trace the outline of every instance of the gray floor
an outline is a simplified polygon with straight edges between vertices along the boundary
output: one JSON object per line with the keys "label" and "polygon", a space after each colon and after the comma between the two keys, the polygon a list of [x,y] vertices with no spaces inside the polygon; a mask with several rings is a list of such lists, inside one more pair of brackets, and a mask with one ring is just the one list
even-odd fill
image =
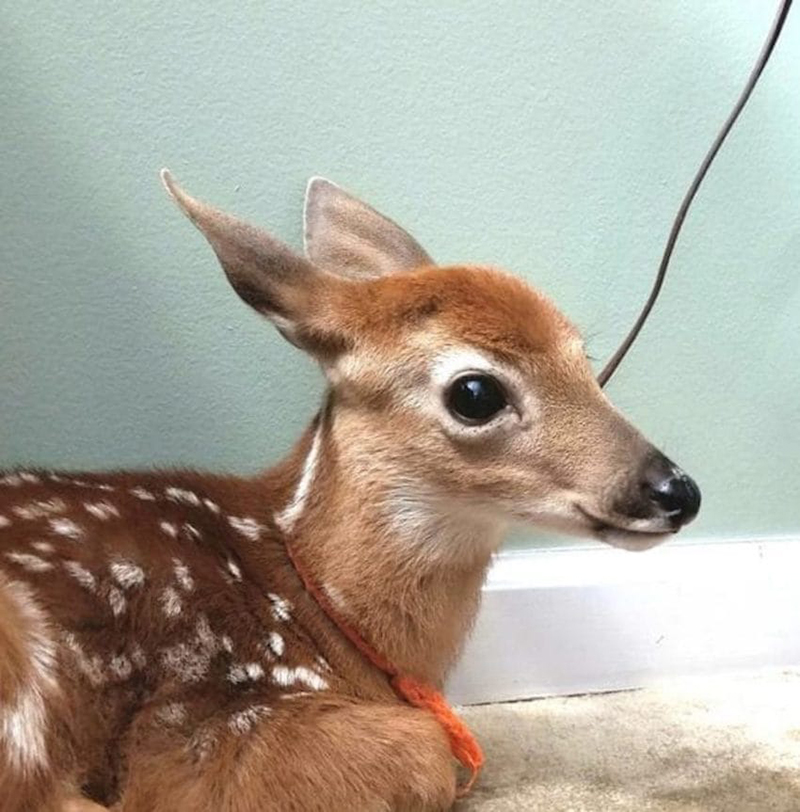
{"label": "gray floor", "polygon": [[459,812],[514,812],[525,810],[567,812],[800,812],[800,670],[674,681],[650,690],[463,708],[462,714],[481,740],[488,762],[472,796],[457,807]]}

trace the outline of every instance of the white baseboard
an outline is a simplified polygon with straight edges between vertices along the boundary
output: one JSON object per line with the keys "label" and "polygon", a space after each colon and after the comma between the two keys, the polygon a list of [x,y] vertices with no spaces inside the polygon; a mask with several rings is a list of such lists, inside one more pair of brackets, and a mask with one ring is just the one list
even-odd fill
{"label": "white baseboard", "polygon": [[800,542],[799,538],[730,542],[671,544],[638,555],[608,548],[513,551],[499,555],[485,587],[483,605],[475,631],[447,690],[452,700],[463,704],[642,687],[667,677],[775,666],[800,665]]}

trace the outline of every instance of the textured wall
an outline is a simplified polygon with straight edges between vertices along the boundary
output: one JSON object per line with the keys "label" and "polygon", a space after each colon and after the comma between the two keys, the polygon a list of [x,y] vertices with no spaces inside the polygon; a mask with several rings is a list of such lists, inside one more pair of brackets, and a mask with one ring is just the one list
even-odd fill
{"label": "textured wall", "polygon": [[[321,383],[314,367],[245,308],[228,288],[206,245],[163,195],[156,172],[165,163],[191,191],[299,242],[302,190],[309,174],[324,174],[364,196],[411,228],[437,259],[500,262],[547,289],[588,333],[592,354],[604,359],[629,325],[647,290],[673,213],[697,164],[739,91],[771,20],[775,3],[760,0],[653,3],[517,2],[264,2],[179,4],[153,0],[122,4],[40,2],[5,6],[0,46],[0,462],[83,467],[179,463],[251,471],[281,456],[312,412]],[[693,537],[786,534],[800,531],[800,8],[755,96],[705,185],[678,248],[662,304],[611,387],[612,396],[646,432],[698,478],[706,500]]]}

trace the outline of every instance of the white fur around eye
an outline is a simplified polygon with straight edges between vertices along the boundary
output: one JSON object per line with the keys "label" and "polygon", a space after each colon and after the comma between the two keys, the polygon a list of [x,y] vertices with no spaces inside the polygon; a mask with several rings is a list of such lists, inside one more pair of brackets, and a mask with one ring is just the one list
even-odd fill
{"label": "white fur around eye", "polygon": [[495,365],[493,361],[478,351],[467,348],[460,348],[443,353],[435,358],[432,368],[432,380],[438,389],[443,389],[453,380],[461,374],[468,372],[483,372],[491,375],[495,374]]}
{"label": "white fur around eye", "polygon": [[[449,434],[463,438],[478,438],[513,423],[529,425],[538,412],[538,400],[520,373],[473,348],[461,347],[441,353],[434,358],[431,368],[431,379],[436,412]],[[448,386],[462,374],[486,374],[497,379],[505,390],[508,400],[508,406],[489,422],[472,426],[464,424],[451,415],[445,403],[445,393]]]}

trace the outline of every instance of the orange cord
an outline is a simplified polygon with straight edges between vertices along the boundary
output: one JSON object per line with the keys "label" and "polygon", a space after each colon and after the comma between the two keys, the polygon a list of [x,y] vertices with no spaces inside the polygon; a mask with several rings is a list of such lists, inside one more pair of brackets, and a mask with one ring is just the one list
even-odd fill
{"label": "orange cord", "polygon": [[429,711],[435,717],[447,735],[452,753],[455,759],[471,773],[468,781],[457,789],[458,798],[464,797],[472,788],[484,763],[484,757],[479,744],[465,723],[456,715],[441,692],[429,685],[408,676],[403,676],[391,662],[373,648],[336,610],[326,595],[309,576],[298,557],[287,544],[287,554],[305,587],[325,613],[354,646],[375,666],[387,675],[397,695],[411,705]]}

